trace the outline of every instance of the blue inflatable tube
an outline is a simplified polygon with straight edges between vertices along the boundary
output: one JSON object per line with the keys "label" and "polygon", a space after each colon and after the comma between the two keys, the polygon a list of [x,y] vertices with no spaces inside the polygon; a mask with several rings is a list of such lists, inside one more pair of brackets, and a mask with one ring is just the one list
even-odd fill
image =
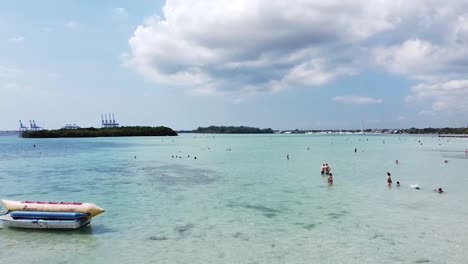
{"label": "blue inflatable tube", "polygon": [[62,220],[72,220],[81,219],[85,217],[89,217],[90,215],[89,213],[71,212],[53,212],[31,211],[11,211],[9,213],[13,219],[39,219]]}

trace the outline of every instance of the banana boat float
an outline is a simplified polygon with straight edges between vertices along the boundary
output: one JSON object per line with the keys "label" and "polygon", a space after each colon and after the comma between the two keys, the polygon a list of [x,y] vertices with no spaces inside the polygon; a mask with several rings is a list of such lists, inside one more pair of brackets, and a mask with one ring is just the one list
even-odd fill
{"label": "banana boat float", "polygon": [[6,226],[22,228],[37,228],[44,229],[48,228],[57,229],[76,229],[81,227],[90,223],[92,217],[104,212],[105,210],[91,203],[71,202],[53,202],[31,201],[23,201],[1,200],[4,207],[8,210],[6,214],[0,216],[0,219]]}

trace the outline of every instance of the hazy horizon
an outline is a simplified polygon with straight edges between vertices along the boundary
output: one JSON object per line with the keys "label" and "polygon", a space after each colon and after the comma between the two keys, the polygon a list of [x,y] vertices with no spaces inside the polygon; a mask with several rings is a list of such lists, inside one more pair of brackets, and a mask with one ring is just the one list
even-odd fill
{"label": "hazy horizon", "polygon": [[241,125],[282,130],[291,129],[360,129],[362,120],[365,128],[466,127],[468,123],[468,15],[468,4],[463,1],[440,2],[419,0],[408,2],[381,1],[377,2],[359,1],[332,2],[297,0],[289,1],[147,1],[119,1],[110,2],[46,1],[37,2],[23,1],[4,2],[0,13],[0,130],[17,130],[21,119],[26,126],[32,120],[47,129],[56,129],[70,123],[86,127],[101,127],[101,114],[114,113],[116,121],[122,125],[168,126],[176,130],[189,130],[212,125]]}

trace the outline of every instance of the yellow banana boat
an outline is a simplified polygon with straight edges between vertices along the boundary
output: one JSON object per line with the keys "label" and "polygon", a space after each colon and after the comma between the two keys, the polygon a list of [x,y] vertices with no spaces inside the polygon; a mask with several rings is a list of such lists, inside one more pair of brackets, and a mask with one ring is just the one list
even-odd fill
{"label": "yellow banana boat", "polygon": [[1,200],[1,201],[5,208],[9,211],[32,211],[55,212],[72,212],[89,213],[91,218],[106,211],[92,203],[70,202],[53,202],[31,201],[21,201],[5,200]]}

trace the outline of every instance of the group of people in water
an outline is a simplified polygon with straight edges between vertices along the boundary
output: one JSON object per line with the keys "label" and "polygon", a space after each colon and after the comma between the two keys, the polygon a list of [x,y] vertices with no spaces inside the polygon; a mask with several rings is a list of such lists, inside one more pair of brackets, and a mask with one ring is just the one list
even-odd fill
{"label": "group of people in water", "polygon": [[324,174],[329,176],[328,177],[327,181],[329,185],[332,185],[333,183],[333,176],[331,172],[330,173],[331,169],[331,167],[327,164],[329,163],[324,163],[323,165],[322,163],[321,170],[321,174],[324,175]]}
{"label": "group of people in water", "polygon": [[[331,172],[331,168],[327,163],[323,163],[321,167],[321,174],[324,175],[328,175],[328,177],[327,181],[329,185],[332,185],[333,183],[333,176]],[[389,172],[387,172],[387,183],[389,187],[391,187],[393,180],[392,182],[391,173]],[[436,189],[433,190],[438,193],[442,193],[444,192],[442,188],[440,187]],[[418,185],[414,185],[415,187],[412,186],[412,188],[420,190],[418,189],[420,189]],[[396,183],[397,188],[398,187],[400,187],[400,183],[398,180]],[[398,164],[398,160],[396,160],[396,164]]]}
{"label": "group of people in water", "polygon": [[[392,184],[391,174],[390,172],[387,172],[387,183],[390,188]],[[440,186],[438,189],[434,189],[435,192],[442,193],[444,192],[442,188]],[[419,189],[421,188],[416,184],[410,186],[414,189],[420,190]],[[400,183],[398,180],[395,186],[400,187]],[[398,160],[396,162],[398,165]]]}

